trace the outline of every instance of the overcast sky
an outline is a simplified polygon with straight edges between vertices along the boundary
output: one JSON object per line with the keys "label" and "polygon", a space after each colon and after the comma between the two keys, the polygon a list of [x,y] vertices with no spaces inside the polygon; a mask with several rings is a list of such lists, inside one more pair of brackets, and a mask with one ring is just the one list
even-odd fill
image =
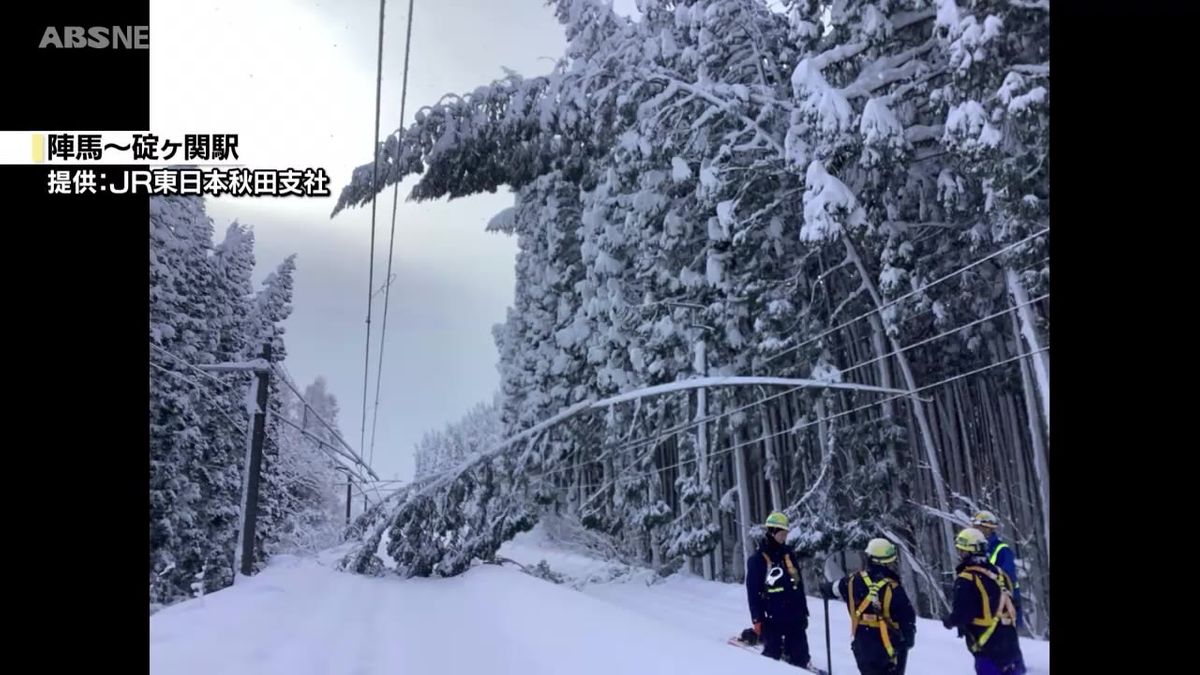
{"label": "overcast sky", "polygon": [[[371,213],[370,205],[329,217],[335,198],[354,167],[369,162],[374,124],[379,2],[373,0],[151,0],[151,131],[173,139],[185,133],[237,133],[241,160],[252,168],[324,168],[330,174],[333,198],[207,198],[219,238],[234,218],[255,228],[257,261],[256,284],[288,254],[297,253],[294,313],[286,325],[287,367],[301,387],[323,374],[340,404],[339,426],[352,446],[360,447]],[[396,224],[392,287],[373,464],[382,478],[411,477],[413,446],[427,430],[440,428],[498,390],[497,355],[490,328],[502,320],[513,295],[515,241],[483,230],[488,218],[513,203],[508,192],[419,205],[404,201],[412,181],[402,184]],[[447,93],[462,93],[503,76],[503,66],[531,76],[546,72],[563,52],[564,38],[550,8],[541,0],[419,0],[415,2],[406,118]],[[398,127],[408,1],[390,0],[386,9],[380,136]],[[384,283],[393,198],[390,188],[377,201],[375,286]],[[369,452],[383,301],[382,292],[373,304],[371,361],[366,438]],[[635,0],[618,0],[618,10],[630,12]]]}

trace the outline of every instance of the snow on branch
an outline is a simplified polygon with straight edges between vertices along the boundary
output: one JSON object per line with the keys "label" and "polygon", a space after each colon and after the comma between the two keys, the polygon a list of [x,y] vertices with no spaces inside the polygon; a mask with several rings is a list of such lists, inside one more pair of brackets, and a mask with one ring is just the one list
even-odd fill
{"label": "snow on branch", "polygon": [[428,475],[415,481],[409,485],[426,484],[412,496],[424,496],[456,479],[460,475],[490,460],[519,441],[541,433],[552,427],[588,410],[600,410],[614,404],[652,396],[700,388],[712,388],[730,386],[775,386],[850,390],[885,394],[902,395],[911,394],[907,390],[887,388],[855,383],[832,382],[809,379],[755,376],[715,376],[688,379],[670,383],[642,388],[599,400],[590,399],[579,402],[527,429],[506,439],[454,468]]}
{"label": "snow on branch", "polygon": [[647,387],[611,397],[595,402],[593,407],[600,407],[644,397],[698,388],[711,388],[727,386],[774,386],[841,389],[890,394],[908,394],[907,390],[892,389],[863,384],[830,382],[808,379],[750,376],[722,376],[693,378],[665,384]]}
{"label": "snow on branch", "polygon": [[813,160],[806,171],[806,188],[804,196],[804,223],[801,228],[800,237],[803,242],[836,241],[847,228],[859,227],[866,224],[866,215],[852,190],[836,177],[828,173],[821,161]]}
{"label": "snow on branch", "polygon": [[856,56],[868,48],[869,44],[865,42],[858,42],[839,46],[822,53],[811,59],[812,67],[819,71],[823,70],[830,65]]}
{"label": "snow on branch", "polygon": [[[368,203],[374,194],[412,174],[424,174],[409,199],[431,199],[446,195],[457,197],[494,190],[501,184],[521,185],[542,172],[557,157],[555,135],[563,130],[553,107],[556,96],[551,87],[560,80],[544,77],[526,79],[513,75],[463,96],[445,96],[438,104],[418,110],[413,125],[390,135],[379,147],[374,161],[355,168],[350,182],[343,188],[331,217],[348,207]],[[463,175],[460,168],[469,157],[472,172]],[[375,161],[379,166],[378,182],[374,182]]]}
{"label": "snow on branch", "polygon": [[945,75],[948,71],[944,68],[938,68],[930,70],[920,77],[909,81],[898,87],[893,91],[884,97],[890,104],[894,104],[903,100],[911,92],[915,90],[920,86],[930,81],[935,78]]}
{"label": "snow on branch", "polygon": [[1049,76],[1050,71],[1048,62],[1041,64],[1018,64],[1011,67],[1011,71],[1034,76]]}
{"label": "snow on branch", "polygon": [[670,74],[659,69],[654,71],[642,71],[643,78],[663,81],[669,85],[674,84],[678,89],[686,91],[713,104],[726,113],[740,118],[745,124],[759,132],[776,151],[783,154],[783,147],[777,140],[773,138],[768,130],[762,128],[758,122],[744,115],[731,110],[731,103],[718,97],[709,90],[699,86],[695,86],[682,81]]}
{"label": "snow on branch", "polygon": [[904,131],[906,141],[911,144],[915,144],[940,139],[944,132],[944,125],[914,125],[906,128]]}
{"label": "snow on branch", "polygon": [[917,506],[928,515],[931,515],[955,525],[963,527],[970,527],[970,518],[960,511],[953,513],[949,513],[940,509],[916,502],[912,500],[908,500],[913,504]]}
{"label": "snow on branch", "polygon": [[834,321],[839,314],[853,301],[861,296],[867,290],[866,283],[860,283],[858,287],[844,298],[838,305],[830,315],[829,320],[830,322]]}
{"label": "snow on branch", "polygon": [[657,108],[667,101],[668,101],[681,91],[677,81],[669,81],[663,91],[640,104],[638,110],[639,117],[644,117],[646,109],[653,109]]}
{"label": "snow on branch", "polygon": [[896,14],[892,19],[893,29],[900,30],[920,22],[935,18],[936,14],[936,10],[931,8],[919,11],[901,12]]}
{"label": "snow on branch", "polygon": [[515,230],[517,206],[505,208],[493,216],[489,221],[485,229],[490,232],[497,232],[511,233]]}
{"label": "snow on branch", "polygon": [[829,450],[823,459],[820,472],[813,484],[797,501],[786,509],[784,513],[795,515],[800,507],[806,503],[822,484],[832,463],[833,451]]}
{"label": "snow on branch", "polygon": [[916,59],[934,48],[938,43],[932,38],[921,45],[892,56],[883,57],[864,67],[854,82],[843,89],[842,94],[847,98],[863,97],[868,96],[875,90],[920,73],[924,63]]}

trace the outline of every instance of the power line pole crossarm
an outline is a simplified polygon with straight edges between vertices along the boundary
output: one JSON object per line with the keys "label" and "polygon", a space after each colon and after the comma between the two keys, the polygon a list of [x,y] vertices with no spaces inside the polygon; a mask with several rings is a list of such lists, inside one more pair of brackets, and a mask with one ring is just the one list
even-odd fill
{"label": "power line pole crossarm", "polygon": [[201,364],[193,366],[196,370],[214,372],[243,372],[248,371],[259,372],[270,369],[270,364],[268,360],[262,358],[246,362],[234,362],[214,364]]}

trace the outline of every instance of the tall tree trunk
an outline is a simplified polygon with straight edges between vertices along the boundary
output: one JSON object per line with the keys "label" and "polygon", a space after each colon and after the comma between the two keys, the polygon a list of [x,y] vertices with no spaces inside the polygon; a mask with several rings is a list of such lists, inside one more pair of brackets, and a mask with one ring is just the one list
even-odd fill
{"label": "tall tree trunk", "polygon": [[720,511],[718,500],[724,489],[719,472],[715,474],[714,497],[712,509],[712,516],[719,532],[717,545],[712,555],[714,579],[724,580],[725,558],[725,547],[724,543],[726,540],[724,520]]}
{"label": "tall tree trunk", "polygon": [[[726,574],[734,580],[740,580],[744,561],[740,560],[741,538],[736,513],[723,512],[724,531],[730,552]],[[732,488],[736,490],[736,478],[732,453],[725,453],[721,459],[721,470],[727,490]],[[714,427],[714,447],[722,447],[721,437],[725,434],[725,425],[717,423]]]}
{"label": "tall tree trunk", "polygon": [[[809,469],[812,465],[814,455],[819,458],[820,452],[819,432],[816,432],[818,440],[816,446],[809,440],[814,432],[803,430],[797,432],[798,451],[797,456],[798,460],[797,473],[800,478],[800,487],[798,491],[794,481],[789,487],[790,493],[786,501],[793,502],[811,483],[811,473]],[[811,429],[810,425],[804,429]],[[797,405],[802,404],[797,400]]]}
{"label": "tall tree trunk", "polygon": [[782,424],[789,432],[782,437],[787,444],[787,449],[783,454],[783,468],[781,474],[781,481],[787,481],[786,486],[781,482],[781,495],[785,504],[791,503],[789,494],[789,490],[794,482],[794,476],[799,475],[803,460],[804,445],[801,436],[801,432],[795,430],[797,416],[795,412],[798,397],[794,394],[790,394],[782,398],[780,410]]}
{"label": "tall tree trunk", "polygon": [[939,398],[945,398],[945,391],[935,391],[932,396],[934,400],[930,422],[933,435],[941,441],[940,447],[949,449],[945,456],[949,486],[950,491],[961,490],[961,482],[964,472],[961,466],[961,459],[948,422],[946,418],[946,406],[939,403]]}
{"label": "tall tree trunk", "polygon": [[[650,452],[654,458],[650,469],[652,473],[647,481],[647,504],[654,505],[661,499],[662,487],[659,468],[665,465],[661,462],[661,443],[655,443]],[[650,548],[650,564],[657,570],[661,565],[661,558],[659,542],[661,526],[656,526],[649,528],[647,540]],[[667,406],[662,406],[659,410],[657,425],[661,428],[666,426],[667,414]]]}
{"label": "tall tree trunk", "polygon": [[764,469],[764,462],[755,461],[757,455],[761,455],[762,443],[752,443],[745,448],[747,455],[747,466],[753,497],[752,502],[754,506],[753,512],[760,519],[770,512],[769,497],[765,488]]}
{"label": "tall tree trunk", "polygon": [[[738,444],[743,446],[742,449],[750,492],[751,510],[752,516],[759,520],[765,517],[764,509],[766,508],[765,480],[763,470],[762,431],[757,428],[754,420],[748,414],[739,414],[732,417],[742,420],[738,427],[741,431]],[[742,404],[737,393],[734,391],[731,405],[735,408]]]}
{"label": "tall tree trunk", "polygon": [[580,516],[579,509],[583,502],[585,497],[583,487],[583,475],[580,460],[580,452],[572,452],[573,477],[573,481],[571,493],[573,496],[571,514],[576,517]]}
{"label": "tall tree trunk", "polygon": [[[904,496],[902,486],[906,484],[905,473],[901,467],[892,434],[892,428],[895,423],[895,410],[894,401],[889,397],[881,403],[885,451],[894,476],[889,482],[889,505],[894,514],[904,505]],[[872,350],[876,359],[879,386],[890,389],[894,387],[891,369],[886,356],[885,335],[882,322],[877,314],[873,314],[868,318],[872,329],[871,338]],[[901,564],[900,571],[902,584],[917,593],[917,585],[911,564]],[[903,527],[907,530],[909,523],[902,523]]]}
{"label": "tall tree trunk", "polygon": [[1028,295],[1016,271],[1007,267],[1005,271],[1008,289],[1017,308],[1017,314],[1020,319],[1020,332],[1028,345],[1034,372],[1038,386],[1044,422],[1048,431],[1050,427],[1050,369],[1048,352],[1038,352],[1043,348],[1037,334],[1033,310],[1029,302]]}
{"label": "tall tree trunk", "polygon": [[974,416],[967,413],[967,409],[963,400],[962,385],[962,380],[954,381],[951,391],[953,395],[952,401],[956,410],[962,443],[961,449],[965,462],[967,485],[972,495],[980,495],[979,486],[971,450],[975,446],[971,438],[971,431],[973,426],[971,422]]}
{"label": "tall tree trunk", "polygon": [[[910,399],[926,451],[939,508],[948,513],[950,508],[939,460],[938,452],[924,407],[919,395],[914,393]],[[847,252],[853,261],[865,286],[868,290],[877,309],[881,310],[884,304],[876,286],[860,255],[847,234],[842,239]],[[895,338],[889,336],[889,340],[909,391],[914,391],[918,388],[908,361]],[[943,519],[939,519],[946,548],[945,553],[951,564],[956,564],[952,554],[954,537],[950,523]]]}
{"label": "tall tree trunk", "polygon": [[[1031,442],[1034,453],[1034,460],[1033,464],[1036,475],[1037,487],[1040,499],[1040,512],[1044,537],[1044,558],[1049,566],[1050,508],[1048,455],[1040,426],[1037,422],[1037,410],[1034,404],[1034,395],[1028,359],[1019,359],[1019,363],[1026,407],[1026,415],[1030,429]],[[1018,333],[1017,318],[1012,317],[1014,334]]]}
{"label": "tall tree trunk", "polygon": [[[708,465],[708,450],[707,423],[702,421],[707,416],[707,393],[705,388],[701,387],[696,390],[696,398],[697,402],[695,419],[697,423],[696,430],[696,445],[698,476],[698,484],[704,488],[711,488]],[[706,347],[706,341],[702,338],[696,344],[693,367],[698,377],[706,377],[708,371]],[[702,557],[702,567],[703,575],[706,580],[713,580],[713,567],[711,554],[707,554]],[[715,510],[711,515],[719,524],[719,515]]]}
{"label": "tall tree trunk", "polygon": [[736,477],[738,497],[738,504],[739,538],[742,543],[743,559],[747,557],[754,548],[749,529],[754,521],[752,519],[748,477],[747,472],[745,453],[746,448],[742,444],[742,435],[740,427],[735,428],[732,419],[730,425],[729,441],[734,444],[735,449],[733,453],[734,466]]}
{"label": "tall tree trunk", "polygon": [[1026,461],[1025,446],[1023,436],[1019,434],[1018,417],[1015,413],[1016,408],[1010,395],[1004,394],[999,406],[1004,419],[1004,424],[1013,430],[1016,442],[1010,446],[1004,456],[1009,458],[1015,468],[1015,477],[1011,483],[1005,483],[1012,486],[1016,493],[1016,502],[1018,506],[1019,522],[1029,525],[1040,538],[1037,525],[1039,521],[1034,485]]}
{"label": "tall tree trunk", "polygon": [[768,475],[766,476],[769,486],[771,506],[772,511],[782,509],[784,506],[780,489],[779,479],[780,465],[778,448],[782,443],[777,436],[777,426],[774,422],[774,406],[762,406],[762,413],[765,441],[766,462]]}
{"label": "tall tree trunk", "polygon": [[815,407],[816,414],[818,418],[817,428],[818,432],[818,446],[820,455],[818,461],[823,464],[831,453],[830,438],[828,429],[829,423],[827,419],[827,411],[823,393],[818,392],[816,396]]}
{"label": "tall tree trunk", "polygon": [[[1039,498],[1037,482],[1035,478],[1031,451],[1027,450],[1023,434],[1021,434],[1022,444],[1018,452],[1013,453],[1013,459],[1019,468],[1018,481],[1021,508],[1019,521],[1022,529],[1027,529],[1032,535],[1033,550],[1026,549],[1022,557],[1034,558],[1033,552],[1046,550],[1041,507]],[[1006,395],[1004,402],[1015,431],[1020,433],[1022,414],[1019,414],[1021,402],[1017,400],[1018,396]]]}
{"label": "tall tree trunk", "polygon": [[[613,468],[611,456],[604,458],[602,465],[602,471],[601,486],[597,491],[605,490],[610,488],[616,474]],[[610,522],[608,519],[612,517],[613,500],[610,495],[609,499],[604,499],[604,503],[602,509],[606,522]]]}
{"label": "tall tree trunk", "polygon": [[1011,445],[1014,439],[1010,439],[1005,430],[1003,408],[998,404],[993,406],[993,398],[990,394],[990,388],[985,381],[980,387],[981,392],[979,406],[984,415],[984,426],[989,432],[987,437],[989,444],[985,453],[980,453],[982,458],[991,458],[994,472],[991,477],[984,476],[985,483],[989,482],[999,485],[1003,491],[1008,491],[1013,484],[1010,480],[1010,476],[1005,459],[1008,455],[1007,450]]}
{"label": "tall tree trunk", "polygon": [[[894,388],[893,380],[890,366],[886,357],[885,335],[882,322],[877,314],[871,314],[869,320],[872,330],[872,347],[877,360],[876,367],[879,377],[880,386],[889,389]],[[895,408],[894,401],[888,396],[881,404],[884,423],[887,435],[885,444],[888,460],[898,474],[901,466],[895,444],[891,437],[891,428],[895,423]],[[903,504],[903,498],[901,487],[903,479],[890,481],[890,495],[892,508],[896,508]]]}

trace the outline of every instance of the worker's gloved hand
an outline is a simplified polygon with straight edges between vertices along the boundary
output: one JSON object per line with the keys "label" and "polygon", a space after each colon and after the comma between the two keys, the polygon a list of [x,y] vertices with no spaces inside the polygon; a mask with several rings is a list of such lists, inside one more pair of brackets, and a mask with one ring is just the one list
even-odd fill
{"label": "worker's gloved hand", "polygon": [[833,599],[836,597],[834,591],[832,582],[825,582],[820,585],[820,589],[821,595],[824,599]]}
{"label": "worker's gloved hand", "polygon": [[952,615],[948,614],[942,617],[942,624],[946,629],[950,629],[954,627]]}

